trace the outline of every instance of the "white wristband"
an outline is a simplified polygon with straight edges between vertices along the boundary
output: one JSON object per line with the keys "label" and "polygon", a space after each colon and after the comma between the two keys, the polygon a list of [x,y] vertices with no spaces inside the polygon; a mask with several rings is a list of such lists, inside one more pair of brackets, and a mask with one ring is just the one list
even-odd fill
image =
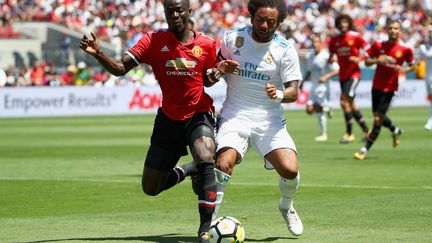
{"label": "white wristband", "polygon": [[276,102],[281,103],[284,97],[283,91],[279,90],[276,90],[276,98],[273,100]]}

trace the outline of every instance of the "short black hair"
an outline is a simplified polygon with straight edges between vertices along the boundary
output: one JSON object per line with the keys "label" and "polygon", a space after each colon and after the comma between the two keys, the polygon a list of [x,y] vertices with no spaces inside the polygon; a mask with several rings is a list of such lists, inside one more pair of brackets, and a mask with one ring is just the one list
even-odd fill
{"label": "short black hair", "polygon": [[249,13],[253,19],[255,14],[258,9],[263,7],[276,8],[278,11],[278,23],[279,23],[283,22],[285,18],[286,18],[288,13],[287,14],[288,9],[285,0],[250,0],[248,4],[248,9]]}
{"label": "short black hair", "polygon": [[[184,2],[188,5],[186,5],[189,10],[190,6],[190,1],[188,0],[182,0],[182,2]],[[164,8],[166,5],[165,5],[168,0],[163,0],[163,4]]]}
{"label": "short black hair", "polygon": [[335,22],[335,24],[336,28],[340,29],[340,25],[342,21],[343,20],[347,20],[349,24],[349,30],[353,30],[354,28],[353,19],[347,14],[340,14],[336,17]]}
{"label": "short black hair", "polygon": [[386,23],[386,27],[388,27],[392,24],[394,23],[398,23],[401,28],[401,24],[402,25],[400,20],[395,18],[389,18]]}

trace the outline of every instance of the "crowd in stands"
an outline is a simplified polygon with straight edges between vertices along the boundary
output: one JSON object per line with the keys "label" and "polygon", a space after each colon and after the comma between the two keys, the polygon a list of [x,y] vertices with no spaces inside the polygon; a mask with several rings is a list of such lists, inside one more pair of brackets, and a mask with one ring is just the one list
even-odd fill
{"label": "crowd in stands", "polygon": [[[111,42],[117,47],[118,55],[135,44],[147,31],[166,27],[163,9],[162,0],[48,0],[44,1],[36,0],[0,0],[0,38],[16,38],[20,35],[13,30],[13,22],[32,21],[46,21],[59,24],[76,31],[87,34],[93,31],[101,41]],[[354,18],[356,28],[370,43],[374,40],[386,38],[384,28],[387,18],[396,18],[401,20],[404,34],[402,39],[414,48],[421,44],[428,28],[432,23],[432,1],[422,0],[321,0],[314,1],[308,0],[287,0],[289,15],[280,27],[280,33],[293,42],[298,49],[307,49],[311,47],[310,39],[311,33],[321,33],[327,37],[335,33],[334,19],[338,13],[347,12]],[[212,37],[218,42],[226,29],[241,27],[250,24],[247,7],[247,0],[190,0],[193,11],[194,28]],[[62,73],[57,73],[55,67],[46,59],[46,63],[38,64],[25,70],[15,70],[11,67],[4,71],[8,77],[16,75],[13,85],[85,85],[105,83],[127,85],[136,83],[136,78],[143,80],[147,75],[147,70],[142,70],[143,74],[135,72],[128,77],[115,81],[110,81],[111,77],[102,71],[89,75],[90,79],[84,82],[69,79],[65,80]],[[78,63],[64,68],[66,72],[80,69]],[[153,84],[155,80],[138,82],[144,84]],[[44,76],[43,82],[39,76]]]}

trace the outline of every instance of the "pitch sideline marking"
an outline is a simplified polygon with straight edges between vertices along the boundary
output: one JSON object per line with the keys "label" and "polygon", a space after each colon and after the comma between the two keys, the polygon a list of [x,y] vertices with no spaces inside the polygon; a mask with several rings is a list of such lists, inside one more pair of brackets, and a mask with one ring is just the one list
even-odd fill
{"label": "pitch sideline marking", "polygon": [[[357,189],[369,189],[392,190],[432,190],[432,186],[395,186],[373,185],[336,185],[314,184],[304,184],[300,183],[300,187],[321,188],[334,188]],[[116,180],[102,179],[80,178],[18,178],[4,177],[0,177],[0,181],[49,181],[80,181],[84,182],[86,181],[91,182],[114,183],[128,183],[135,182],[140,183],[140,180]],[[274,186],[278,183],[259,183],[237,182],[232,182],[229,184],[236,186]]]}

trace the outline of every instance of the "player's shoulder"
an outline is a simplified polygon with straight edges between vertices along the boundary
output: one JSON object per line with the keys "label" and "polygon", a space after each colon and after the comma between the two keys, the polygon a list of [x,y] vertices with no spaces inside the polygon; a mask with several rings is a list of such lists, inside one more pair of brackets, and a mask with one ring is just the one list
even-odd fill
{"label": "player's shoulder", "polygon": [[203,42],[209,43],[213,43],[215,40],[211,37],[201,32],[195,31],[194,30],[195,36],[195,38]]}
{"label": "player's shoulder", "polygon": [[398,43],[398,45],[402,47],[402,48],[409,49],[411,50],[412,48],[412,46],[411,46],[406,42],[402,40],[399,40]]}
{"label": "player's shoulder", "polygon": [[352,36],[361,36],[361,34],[359,32],[352,30],[351,30],[346,33]]}
{"label": "player's shoulder", "polygon": [[230,30],[225,31],[225,33],[224,35],[226,39],[233,39],[237,37],[238,36],[243,36],[247,35],[248,31],[251,27],[249,26],[245,26],[247,27],[238,28]]}
{"label": "player's shoulder", "polygon": [[275,44],[279,47],[284,48],[290,48],[292,45],[292,43],[290,42],[284,37],[276,33],[275,34],[273,40]]}
{"label": "player's shoulder", "polygon": [[162,36],[169,35],[169,30],[167,29],[158,29],[156,30],[152,30],[147,32],[146,34],[153,36]]}
{"label": "player's shoulder", "polygon": [[379,47],[386,43],[386,41],[379,39],[374,41],[373,41],[372,45],[379,46]]}

